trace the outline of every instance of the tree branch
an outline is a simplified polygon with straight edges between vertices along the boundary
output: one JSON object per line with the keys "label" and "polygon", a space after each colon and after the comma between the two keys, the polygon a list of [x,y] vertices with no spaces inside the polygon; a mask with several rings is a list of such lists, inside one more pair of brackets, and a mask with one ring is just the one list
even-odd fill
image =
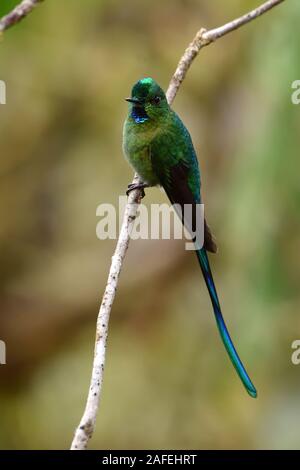
{"label": "tree branch", "polygon": [[37,5],[39,3],[44,0],[23,0],[20,4],[15,7],[12,11],[2,18],[0,20],[0,34],[4,32],[7,29],[19,22],[31,12]]}
{"label": "tree branch", "polygon": [[[117,244],[113,257],[106,287],[100,308],[97,321],[94,358],[91,381],[85,410],[78,427],[76,430],[71,447],[72,450],[83,450],[87,448],[88,442],[94,431],[102,388],[109,320],[111,310],[115,296],[123,261],[129,244],[131,231],[136,217],[138,208],[141,198],[141,191],[138,189],[133,191],[129,194],[119,238]],[[170,105],[172,103],[182,82],[194,59],[195,59],[202,47],[206,46],[221,37],[253,20],[285,0],[270,0],[245,15],[230,22],[220,27],[207,31],[204,29],[200,29],[193,40],[184,53],[179,62],[176,70],[172,78],[167,91],[167,98]],[[135,173],[133,183],[141,182],[139,176]]]}
{"label": "tree branch", "polygon": [[167,96],[169,103],[172,103],[182,82],[183,81],[190,66],[193,61],[199,53],[202,48],[210,44],[218,39],[235,30],[257,18],[271,9],[284,1],[285,0],[269,0],[260,6],[244,15],[220,27],[208,31],[205,29],[200,29],[186,50],[179,62],[176,70],[172,78],[167,92]]}

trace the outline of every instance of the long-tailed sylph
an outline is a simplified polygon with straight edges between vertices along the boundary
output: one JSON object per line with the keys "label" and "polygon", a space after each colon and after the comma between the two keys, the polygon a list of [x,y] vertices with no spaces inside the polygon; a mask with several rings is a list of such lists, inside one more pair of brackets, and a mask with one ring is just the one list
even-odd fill
{"label": "long-tailed sylph", "polygon": [[[172,204],[178,205],[184,209],[185,204],[193,207],[201,203],[200,184],[200,175],[198,162],[190,134],[176,113],[170,108],[163,90],[152,78],[145,78],[138,81],[132,88],[131,98],[126,99],[129,103],[129,112],[124,125],[123,144],[124,153],[129,162],[143,181],[142,188],[150,186],[162,186]],[[252,397],[256,397],[257,393],[235,349],[224,321],[207,254],[207,250],[214,253],[218,250],[208,225],[204,219],[204,241],[203,246],[196,249],[197,256],[210,297],[217,324],[223,343],[234,366],[247,391]],[[130,185],[129,191],[138,186]]]}

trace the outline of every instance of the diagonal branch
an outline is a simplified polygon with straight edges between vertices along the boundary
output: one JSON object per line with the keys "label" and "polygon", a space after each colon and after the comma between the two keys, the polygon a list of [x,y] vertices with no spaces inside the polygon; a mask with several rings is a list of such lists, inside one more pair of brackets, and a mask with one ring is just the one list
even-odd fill
{"label": "diagonal branch", "polygon": [[4,32],[7,29],[19,22],[31,12],[37,5],[39,3],[44,0],[23,0],[20,4],[15,7],[12,11],[2,18],[0,20],[0,34]]}
{"label": "diagonal branch", "polygon": [[179,62],[176,70],[172,78],[167,92],[167,96],[169,103],[172,103],[182,82],[183,81],[190,66],[193,61],[199,53],[202,48],[214,42],[218,39],[235,30],[257,18],[271,9],[284,1],[285,0],[268,0],[260,6],[244,15],[220,27],[210,30],[200,29],[197,33],[193,40],[186,50]]}
{"label": "diagonal branch", "polygon": [[[78,427],[76,430],[71,447],[72,450],[83,450],[87,448],[88,441],[93,436],[102,388],[109,320],[111,310],[115,296],[119,278],[124,258],[129,244],[131,231],[136,217],[139,203],[141,199],[141,191],[138,189],[131,192],[129,195],[120,234],[112,261],[107,283],[100,308],[97,321],[95,347],[94,358],[91,381],[85,410]],[[168,103],[172,103],[182,82],[194,59],[195,59],[202,47],[206,46],[221,37],[253,20],[285,0],[269,0],[249,13],[222,26],[208,31],[202,29],[198,32],[193,40],[184,53],[170,82],[167,93]],[[137,174],[134,177],[133,183],[142,182]]]}

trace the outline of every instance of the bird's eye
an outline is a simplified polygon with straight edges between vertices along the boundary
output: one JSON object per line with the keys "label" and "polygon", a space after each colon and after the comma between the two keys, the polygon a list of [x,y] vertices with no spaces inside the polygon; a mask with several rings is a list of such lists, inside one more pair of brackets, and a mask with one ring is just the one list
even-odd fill
{"label": "bird's eye", "polygon": [[155,96],[151,101],[151,103],[157,105],[161,102],[161,98],[159,96]]}

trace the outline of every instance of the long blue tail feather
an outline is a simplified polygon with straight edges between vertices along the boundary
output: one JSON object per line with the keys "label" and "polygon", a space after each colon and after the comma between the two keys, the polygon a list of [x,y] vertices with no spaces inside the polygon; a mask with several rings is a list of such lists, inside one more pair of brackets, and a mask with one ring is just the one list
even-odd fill
{"label": "long blue tail feather", "polygon": [[207,254],[205,248],[202,248],[196,251],[200,266],[207,286],[213,307],[217,325],[220,333],[221,338],[229,356],[229,357],[249,395],[255,398],[257,397],[257,392],[246,371],[239,357],[231,339],[224,320],[221,311],[220,303],[219,302],[216,289],[211,271]]}

